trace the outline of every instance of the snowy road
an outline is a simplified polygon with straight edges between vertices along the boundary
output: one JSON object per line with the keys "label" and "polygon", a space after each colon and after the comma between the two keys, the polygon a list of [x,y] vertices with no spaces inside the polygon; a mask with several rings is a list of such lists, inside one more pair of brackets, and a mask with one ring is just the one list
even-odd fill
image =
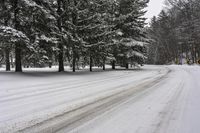
{"label": "snowy road", "polygon": [[198,81],[200,74],[199,66],[146,66],[141,70],[121,70],[89,73],[85,72],[71,73],[64,73],[58,74],[53,72],[43,73],[28,72],[23,74],[7,73],[0,73],[0,133],[25,132],[32,133],[39,132],[44,132],[48,133],[53,132],[64,133],[68,132],[75,133],[159,133],[200,133],[200,83]]}

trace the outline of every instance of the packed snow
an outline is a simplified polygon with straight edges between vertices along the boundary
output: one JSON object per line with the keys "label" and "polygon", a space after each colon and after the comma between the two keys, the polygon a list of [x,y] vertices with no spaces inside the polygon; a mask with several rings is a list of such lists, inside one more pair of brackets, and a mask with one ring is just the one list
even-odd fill
{"label": "packed snow", "polygon": [[27,133],[44,132],[48,133],[55,132],[64,133],[68,132],[73,133],[147,133],[199,133],[200,129],[199,125],[200,121],[200,106],[197,101],[200,101],[200,83],[197,81],[200,74],[199,66],[145,66],[140,69],[122,70],[124,69],[102,71],[98,70],[94,72],[90,72],[82,70],[75,73],[69,72],[58,73],[52,69],[26,69],[24,73],[4,72],[0,69],[0,81],[1,85],[0,90],[0,133],[29,132]]}

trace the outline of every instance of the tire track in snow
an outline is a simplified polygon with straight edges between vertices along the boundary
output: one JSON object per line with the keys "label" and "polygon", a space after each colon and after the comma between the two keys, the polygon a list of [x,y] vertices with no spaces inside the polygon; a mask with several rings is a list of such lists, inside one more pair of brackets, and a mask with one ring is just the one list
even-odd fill
{"label": "tire track in snow", "polygon": [[[23,123],[23,119],[20,124],[20,121],[18,121],[19,123],[13,123],[13,126],[12,123],[9,123],[9,120],[7,124],[10,125],[7,127],[11,127],[16,125],[17,126],[21,124],[24,125],[21,123]],[[38,121],[36,120],[38,119],[34,120],[30,119],[30,121],[27,121],[25,120],[27,123],[24,124],[27,125],[32,124],[33,121],[33,123]],[[133,75],[137,73],[133,73],[133,74],[129,74],[131,75],[127,76],[127,79],[129,78],[134,78],[134,77],[135,76]],[[43,97],[37,97],[38,99],[35,100],[39,103],[41,102],[41,99],[39,99]],[[41,108],[42,110],[40,111],[48,112],[48,107],[47,110],[46,108]],[[91,93],[90,95],[99,95],[99,92],[95,91],[97,92],[92,93],[94,94]],[[48,95],[45,97],[48,98],[44,101],[48,101],[48,99],[52,99],[48,97]],[[100,84],[106,84],[103,82],[99,82],[101,83],[97,83]],[[126,83],[130,84],[129,83],[131,84],[131,81],[130,81]],[[16,109],[17,111],[17,108],[11,108],[14,110]],[[50,112],[54,115],[55,115],[54,112]],[[25,107],[26,107],[26,105],[23,105],[25,104],[21,104]],[[120,80],[118,81],[117,79],[116,82],[120,82]],[[112,91],[114,91],[113,89],[114,87],[109,91],[113,90]],[[89,95],[85,97],[81,97],[84,98],[85,98],[89,96]],[[105,93],[108,93],[108,91],[105,91]],[[33,102],[35,98],[34,96],[33,100]],[[27,103],[27,105],[30,104],[31,103]],[[54,108],[53,106],[49,108]],[[57,95],[58,98],[60,95]],[[158,72],[154,73],[154,76],[156,73]],[[11,100],[11,102],[15,102],[13,101]],[[24,107],[22,106],[20,107],[22,108]],[[42,115],[46,115],[45,113]],[[104,92],[103,90],[101,93]],[[62,103],[65,104],[66,106],[66,103]],[[124,84],[125,86],[127,85],[125,84]],[[18,117],[20,117],[19,114]],[[49,118],[51,116],[50,114]],[[126,79],[122,79],[125,80],[126,80]],[[42,99],[43,100],[46,98]],[[79,103],[82,104],[84,103]],[[17,115],[16,118],[17,120]],[[12,131],[12,130],[8,130],[11,131]],[[125,74],[127,74],[126,72]],[[132,76],[133,76],[133,77],[130,77]],[[153,78],[152,76],[151,78]],[[141,78],[140,80],[142,80]],[[117,87],[116,85],[115,87]],[[25,110],[26,108],[24,108]],[[45,109],[46,109],[45,111],[44,109]],[[12,129],[14,130],[16,129]],[[62,114],[62,111],[61,112]]]}
{"label": "tire track in snow", "polygon": [[[43,94],[52,93],[69,89],[72,89],[77,88],[82,86],[86,86],[88,87],[93,85],[94,84],[98,84],[96,83],[103,82],[112,81],[113,79],[113,78],[117,80],[120,79],[128,77],[130,77],[130,75],[126,75],[122,74],[124,75],[119,75],[115,77],[112,77],[101,79],[96,80],[92,81],[88,80],[88,81],[79,82],[79,83],[75,85],[73,84],[78,82],[76,81],[70,83],[62,84],[58,86],[54,86],[54,83],[51,84],[46,86],[47,85],[42,85],[40,88],[38,85],[38,89],[42,88],[46,88],[45,89],[39,90],[30,90],[23,92],[25,91],[21,92],[19,92],[9,95],[1,96],[0,98],[0,102],[5,102],[10,100],[14,100],[23,99],[27,97],[43,95]],[[37,91],[33,95],[32,91]],[[68,87],[63,87],[63,86],[67,86]],[[23,88],[24,91],[24,89],[27,90],[25,89],[27,88]],[[33,88],[35,89],[34,86]],[[32,86],[31,87],[32,89]]]}
{"label": "tire track in snow", "polygon": [[[188,96],[191,90],[191,84],[195,84],[195,80],[190,80],[194,78],[194,75],[192,75],[192,72],[194,72],[193,68],[185,68],[181,67],[179,68],[182,76],[178,77],[180,78],[180,81],[175,88],[172,96],[170,100],[166,106],[162,111],[160,116],[160,120],[158,124],[153,133],[177,133],[190,132],[184,130],[184,127],[182,127],[182,124],[184,124],[183,120],[185,111],[185,108],[187,104],[188,99],[186,99],[190,96]],[[187,77],[189,78],[184,78]]]}
{"label": "tire track in snow", "polygon": [[[34,132],[34,133],[38,132],[49,133],[53,133],[58,131],[65,127],[66,128],[72,129],[73,125],[75,125],[78,123],[80,124],[81,119],[82,120],[88,117],[91,119],[91,114],[93,118],[97,116],[105,111],[107,111],[117,105],[130,98],[132,96],[137,94],[134,93],[141,93],[150,87],[161,81],[164,76],[149,81],[145,81],[134,87],[127,88],[125,85],[120,86],[123,88],[125,87],[128,89],[123,89],[120,91],[111,94],[107,96],[104,95],[97,100],[91,101],[92,102],[85,105],[70,111],[59,115],[47,120],[30,127],[24,129],[19,131],[20,132],[24,133],[29,132]],[[81,122],[82,124],[84,121]]]}
{"label": "tire track in snow", "polygon": [[[154,121],[155,125],[155,126],[152,131],[149,131],[149,133],[182,133],[184,132],[180,132],[180,126],[182,122],[183,114],[185,110],[185,98],[188,97],[189,87],[192,85],[188,84],[188,79],[190,80],[188,73],[180,66],[179,67],[171,66],[172,71],[173,69],[173,73],[169,78],[169,79],[168,83],[172,82],[174,84],[172,85],[167,86],[168,90],[163,99],[162,99],[164,107],[163,105],[163,107],[158,114]],[[165,88],[167,87],[162,87]]]}
{"label": "tire track in snow", "polygon": [[[88,97],[94,95],[98,93],[102,93],[103,92],[112,90],[118,87],[123,86],[125,86],[127,84],[132,84],[132,80],[131,82],[129,78],[125,80],[127,80],[128,82],[125,83],[120,85],[120,86],[116,86],[111,88],[108,89],[110,90],[101,90],[102,86],[103,87],[107,84],[112,84],[112,82],[104,83],[105,84],[100,84],[95,88],[100,88],[100,90],[98,91],[95,90],[94,92],[88,95],[83,95],[85,96],[78,99],[77,98],[73,99],[70,99],[70,101],[62,99],[61,97],[65,97],[67,95],[64,93],[56,92],[61,95],[54,95],[56,94],[50,95],[48,94],[46,98],[49,98],[45,100],[43,99],[46,99],[42,96],[43,101],[42,102],[40,97],[29,97],[33,100],[28,100],[32,102],[25,102],[24,104],[20,104],[20,106],[17,104],[13,104],[13,101],[12,103],[14,107],[11,108],[11,112],[13,110],[18,110],[22,108],[31,104],[36,105],[38,106],[35,110],[35,106],[31,107],[28,108],[20,112],[19,112],[21,115],[18,114],[18,112],[14,112],[14,114],[10,113],[9,113],[6,115],[4,115],[4,120],[3,118],[0,118],[4,121],[5,121],[5,118],[8,116],[14,115],[16,117],[12,117],[12,119],[16,118],[16,119],[21,116],[21,117],[27,114],[27,116],[30,112],[31,111],[38,112],[45,108],[46,109],[54,108],[55,106],[60,105],[64,105],[71,102],[72,101],[83,99],[86,97]],[[56,97],[57,97],[61,98],[53,101],[55,102],[53,104],[49,104],[48,100],[49,101],[51,99],[56,99]],[[79,90],[90,89],[89,86],[84,86],[81,88],[79,88]],[[46,101],[48,106],[45,106],[44,108],[44,104],[40,104],[42,105],[40,106],[39,107],[37,103],[42,103],[44,101],[45,103]],[[4,108],[1,108],[1,111],[4,112],[9,112],[9,110],[5,110]],[[145,80],[143,79],[139,79],[139,81],[141,80]],[[4,103],[6,108],[6,104],[8,103]],[[38,99],[39,100],[34,100],[34,99]],[[19,103],[17,100],[16,103]],[[115,82],[119,82],[117,81],[115,80]],[[150,78],[149,76],[148,80]],[[138,80],[134,81],[137,82],[137,81]],[[74,91],[75,90],[71,91],[74,92]],[[55,101],[59,100],[58,101],[58,102]],[[153,78],[152,76],[151,78]],[[9,120],[8,118],[7,120]],[[146,77],[145,78],[146,80]]]}
{"label": "tire track in snow", "polygon": [[[131,92],[131,96],[135,91],[135,89],[139,90],[143,88],[138,86],[142,86],[146,85],[144,88],[146,89],[147,86],[155,81],[159,81],[160,79],[160,77],[158,76],[148,80],[148,82],[147,80],[145,85],[145,82],[143,82],[139,85],[133,88],[131,82],[128,86],[122,85],[121,87],[123,88],[118,88],[118,90],[111,90],[103,93],[98,93],[97,97],[92,100],[89,101],[84,103],[83,101],[77,106],[72,110],[71,111],[73,112],[77,110],[78,112],[82,110],[84,108],[88,109],[89,105],[92,105],[93,108],[88,110],[85,112],[83,113],[87,113],[89,111],[95,112],[95,108],[102,107],[100,106],[105,107],[103,106],[109,102],[109,101],[112,101],[112,102],[110,102],[110,106],[111,104],[113,105],[113,101],[111,100],[116,98],[118,99],[114,102],[118,102],[122,101],[117,97],[121,96],[122,99],[124,99],[128,97],[129,94],[130,96],[130,90]],[[53,121],[58,121],[58,119],[62,118],[67,115],[68,115],[70,111],[65,111],[67,112],[63,112],[60,114],[55,115],[50,115],[49,118],[40,122],[36,121],[38,120],[33,120],[29,123],[27,123],[31,125],[32,123],[32,126],[24,130],[20,130],[20,132],[28,130],[29,132],[30,128],[34,128],[36,126],[37,128],[35,129],[39,129],[38,126],[39,126],[42,124],[47,124],[50,122],[51,125],[53,119]],[[82,112],[78,117],[75,115],[76,118],[73,118],[70,120],[75,121],[71,123],[78,121],[74,119],[81,119],[80,116],[80,115],[83,116]],[[103,104],[99,104],[101,105],[96,107],[96,106],[98,102],[103,102]],[[63,127],[60,127],[59,129],[55,127],[54,128],[58,130]],[[15,129],[21,128],[19,127],[15,127]],[[66,117],[67,119],[71,116],[69,116]],[[88,97],[86,98],[91,98],[92,96]],[[66,120],[64,120],[64,124],[66,121]],[[63,123],[62,119],[61,120],[62,122],[60,123]],[[53,130],[51,129],[50,129],[51,132]],[[44,127],[45,126],[40,126],[42,127]],[[79,105],[79,109],[78,107]],[[93,107],[94,105],[95,107]],[[65,124],[64,126],[66,126]],[[49,131],[49,129],[47,130]],[[98,96],[99,95],[101,96]],[[107,100],[104,100],[105,99]],[[68,120],[67,121],[69,122]]]}
{"label": "tire track in snow", "polygon": [[[73,85],[73,84],[78,82],[79,81],[79,85],[80,84],[84,83],[85,82],[93,82],[89,80],[85,80],[82,82],[80,82],[79,80],[83,80],[81,77],[81,79],[77,79],[77,80],[71,79],[66,81],[66,80],[61,82],[45,83],[46,84],[32,85],[31,86],[29,85],[23,86],[19,88],[10,88],[5,90],[10,91],[12,92],[10,92],[11,94],[1,96],[1,98],[10,96],[19,94],[26,93],[32,91],[38,91],[38,89],[43,90],[44,87],[46,91],[48,88],[49,90],[57,88],[62,87],[65,85]],[[125,76],[124,74],[113,76],[114,74],[112,75],[107,76],[109,77],[104,78],[105,82],[107,79],[113,79],[111,78]],[[93,80],[95,80],[95,82],[103,80],[101,78],[97,78]],[[23,91],[18,91],[21,90]],[[79,76],[78,78],[80,78]],[[12,94],[13,93],[15,94]]]}

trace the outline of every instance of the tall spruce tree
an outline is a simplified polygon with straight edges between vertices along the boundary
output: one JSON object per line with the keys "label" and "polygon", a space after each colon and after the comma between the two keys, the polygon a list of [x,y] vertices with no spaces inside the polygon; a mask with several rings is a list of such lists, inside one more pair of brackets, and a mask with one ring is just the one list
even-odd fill
{"label": "tall spruce tree", "polygon": [[118,46],[117,47],[119,50],[114,54],[116,55],[119,62],[121,64],[127,68],[128,70],[129,65],[132,61],[135,62],[142,64],[145,58],[145,55],[144,55],[147,42],[145,41],[147,41],[144,30],[145,22],[145,18],[142,17],[145,13],[144,9],[149,1],[147,0],[142,1],[140,0],[120,0],[119,3],[118,7],[118,11],[116,13],[117,18],[116,19],[117,24],[116,24],[115,28],[118,35],[118,36],[115,41]]}

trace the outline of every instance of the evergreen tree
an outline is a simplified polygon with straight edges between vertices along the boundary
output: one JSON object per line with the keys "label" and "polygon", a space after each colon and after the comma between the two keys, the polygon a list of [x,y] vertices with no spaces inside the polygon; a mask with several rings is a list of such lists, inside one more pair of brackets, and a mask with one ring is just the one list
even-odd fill
{"label": "evergreen tree", "polygon": [[127,68],[128,68],[130,62],[132,62],[143,63],[145,58],[144,51],[145,53],[145,48],[147,43],[145,37],[146,39],[145,33],[143,28],[145,24],[145,18],[141,17],[145,14],[144,8],[147,6],[148,0],[143,1],[139,0],[121,0],[120,2],[119,0],[118,10],[116,13],[116,24],[115,28],[116,32],[116,37],[115,41],[116,45],[118,45],[116,49],[121,49],[118,51],[114,51],[116,57],[120,63],[121,64]]}
{"label": "evergreen tree", "polygon": [[198,61],[199,57],[199,36],[200,30],[199,25],[199,8],[200,6],[198,0],[189,1],[185,0],[168,0],[168,6],[170,7],[167,11],[162,11],[159,16],[155,22],[151,24],[150,30],[150,36],[154,35],[153,39],[156,38],[154,43],[152,44],[156,44],[157,53],[156,57],[156,62],[160,64],[164,64],[168,63],[173,62],[181,64],[183,63],[183,59],[186,59],[188,63],[190,62],[194,63]]}
{"label": "evergreen tree", "polygon": [[[0,25],[8,26],[8,23],[11,16],[10,17],[8,5],[9,4],[6,0],[2,0],[1,2],[0,0],[0,6],[1,4],[0,8],[0,12],[2,12],[0,16]],[[6,61],[6,71],[10,71],[10,56],[11,46],[7,44],[8,45],[3,44],[6,46],[3,46],[3,50],[4,48],[6,59],[5,57]],[[1,45],[3,45],[2,43]]]}
{"label": "evergreen tree", "polygon": [[16,71],[22,71],[22,64],[26,67],[32,66],[37,67],[42,67],[48,65],[50,66],[58,60],[59,68],[59,72],[64,71],[64,61],[68,60],[71,65],[72,63],[73,71],[81,64],[90,66],[90,72],[95,64],[97,66],[102,66],[105,71],[105,63],[111,61],[114,69],[116,62],[123,65],[134,62],[142,63],[145,57],[144,54],[146,51],[146,44],[145,33],[143,29],[145,24],[143,16],[145,12],[144,9],[148,1],[134,0],[118,0],[114,1],[110,0],[86,0],[82,1],[74,0],[17,0],[13,1],[7,0],[2,0],[0,8],[0,24],[1,28],[0,32],[1,38],[1,51],[4,51],[2,55],[6,55],[7,70],[10,70],[10,54],[15,52],[15,61]]}

